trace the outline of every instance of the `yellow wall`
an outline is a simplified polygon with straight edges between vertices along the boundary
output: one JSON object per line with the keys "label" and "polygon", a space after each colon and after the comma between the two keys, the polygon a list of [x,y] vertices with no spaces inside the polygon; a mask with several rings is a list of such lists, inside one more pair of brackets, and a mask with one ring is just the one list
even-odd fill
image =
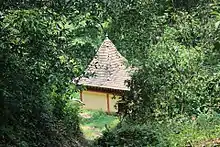
{"label": "yellow wall", "polygon": [[[83,106],[87,109],[97,110],[101,110],[107,112],[108,112],[107,99],[107,95],[108,93],[99,92],[89,91],[83,91],[82,94],[82,100],[85,105]],[[112,99],[113,97],[113,95],[111,94],[109,94],[109,106],[110,112],[117,112],[117,108],[114,107],[114,106],[116,103],[119,97],[117,96],[116,95],[116,99]]]}
{"label": "yellow wall", "polygon": [[83,91],[82,94],[82,100],[85,105],[83,106],[87,109],[98,110],[107,111],[107,107],[106,94],[104,93],[93,92],[87,91]]}

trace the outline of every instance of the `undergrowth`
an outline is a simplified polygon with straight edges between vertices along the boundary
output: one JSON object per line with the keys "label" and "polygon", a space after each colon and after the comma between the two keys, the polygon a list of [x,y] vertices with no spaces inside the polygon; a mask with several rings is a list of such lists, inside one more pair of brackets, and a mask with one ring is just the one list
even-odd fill
{"label": "undergrowth", "polygon": [[80,115],[81,113],[81,119],[80,121],[82,130],[86,139],[91,141],[101,136],[102,136],[102,132],[106,130],[107,129],[113,128],[117,125],[119,121],[117,116],[112,114],[108,114],[104,112],[100,111],[90,110],[86,110],[82,109]]}
{"label": "undergrowth", "polygon": [[211,140],[215,140],[209,143],[212,145],[219,144],[218,140],[220,136],[220,115],[216,113],[212,114],[201,114],[196,118],[173,119],[167,122],[155,122],[149,121],[144,124],[140,124],[137,122],[132,122],[127,120],[121,123],[116,127],[110,130],[104,131],[103,136],[95,141],[94,146],[104,147],[105,146],[114,146],[112,147],[121,146],[125,146],[129,147],[138,146],[149,146],[166,147],[170,146],[174,147],[189,146],[203,146],[204,142],[208,142]]}

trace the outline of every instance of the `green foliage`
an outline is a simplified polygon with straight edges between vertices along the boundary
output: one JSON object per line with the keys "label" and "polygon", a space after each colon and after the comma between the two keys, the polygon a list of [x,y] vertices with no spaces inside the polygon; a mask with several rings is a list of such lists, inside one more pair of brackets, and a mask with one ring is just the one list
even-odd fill
{"label": "green foliage", "polygon": [[115,128],[111,130],[105,131],[102,137],[96,140],[95,145],[100,146],[163,146],[161,147],[170,146],[188,146],[188,145],[192,146],[200,144],[200,142],[207,141],[214,139],[217,139],[220,135],[220,128],[219,118],[220,120],[219,114],[215,113],[211,114],[202,114],[197,117],[199,118],[194,118],[191,120],[188,118],[180,117],[175,120],[170,120],[170,122],[163,123],[153,122],[148,122],[144,124],[138,124],[138,122],[124,122],[120,124]]}
{"label": "green foliage", "polygon": [[[116,37],[120,33],[126,32],[126,38],[120,38],[121,49],[131,47],[126,53],[132,62],[136,67],[138,72],[133,75],[133,79],[129,84],[132,90],[126,94],[124,98],[127,104],[127,110],[126,114],[135,120],[145,121],[153,119],[164,120],[175,117],[180,114],[189,116],[212,110],[219,112],[219,86],[220,78],[219,51],[215,49],[216,39],[219,36],[215,28],[216,18],[212,16],[213,8],[209,5],[203,5],[202,1],[196,8],[192,8],[190,11],[182,10],[175,11],[168,9],[171,4],[165,4],[163,8],[154,7],[152,3],[146,3],[147,7],[151,10],[147,11],[138,5],[134,5],[132,11],[135,11],[135,20],[131,19],[129,23],[136,23],[134,24],[130,24],[128,28],[121,26],[117,28],[122,30],[115,33]],[[120,19],[120,24],[127,23],[127,20]],[[163,2],[158,2],[159,6],[163,4]],[[127,35],[134,31],[136,32],[131,35]],[[145,22],[145,17],[149,21]],[[124,16],[124,12],[120,15]],[[141,12],[143,13],[136,14],[136,13]],[[131,46],[127,45],[128,42]],[[155,13],[150,13],[152,11]]]}
{"label": "green foliage", "polygon": [[[104,133],[107,139],[101,140],[102,145],[110,144],[117,145],[121,144],[129,146],[134,145],[178,145],[197,140],[196,138],[209,139],[213,130],[213,137],[220,136],[214,131],[219,130],[218,124],[207,125],[209,129],[204,127],[204,123],[216,121],[199,115],[195,125],[191,126],[187,123],[181,124],[174,122],[173,126],[182,128],[178,135],[168,131],[170,126],[162,123],[178,117],[185,118],[215,111],[219,114],[220,100],[220,56],[219,27],[220,15],[219,2],[215,0],[145,0],[103,1],[95,0],[91,2],[87,0],[73,1],[54,0],[50,1],[30,1],[2,0],[0,4],[0,63],[1,67],[0,80],[0,129],[0,145],[17,146],[81,146],[78,141],[81,136],[79,127],[78,106],[70,102],[80,88],[72,83],[72,78],[78,77],[95,53],[95,49],[100,43],[105,33],[109,35],[119,50],[137,70],[129,84],[131,89],[124,97],[127,108],[124,114],[128,121],[135,121],[134,128],[129,127],[126,123],[112,132]],[[91,121],[98,126],[104,127],[101,122],[107,123],[104,114],[98,113],[90,120],[83,120],[87,123]],[[145,122],[150,121],[156,122],[143,125],[138,125]],[[190,139],[186,139],[187,133],[191,134]],[[132,140],[132,133],[136,141]],[[139,140],[146,136],[146,140]],[[216,116],[211,118],[218,120]]]}
{"label": "green foliage", "polygon": [[220,118],[219,114],[215,113],[211,114],[202,114],[197,117],[198,118],[193,118],[193,120],[189,120],[185,122],[173,122],[170,124],[169,125],[170,130],[175,130],[177,132],[175,133],[169,130],[168,136],[167,134],[167,139],[169,142],[171,147],[172,146],[180,146],[193,145],[200,144],[200,142],[207,141],[214,139],[217,139],[220,135]]}
{"label": "green foliage", "polygon": [[162,137],[160,133],[155,129],[154,125],[150,124],[146,125],[137,125],[133,123],[125,123],[123,124],[118,128],[116,128],[113,130],[109,132],[104,132],[103,137],[97,140],[96,143],[97,146],[126,146],[130,147],[135,146],[160,146],[162,145],[167,146],[160,140],[161,138],[159,137]]}
{"label": "green foliage", "polygon": [[[124,114],[125,120],[133,122],[132,127],[123,124],[114,130],[105,133],[103,138],[97,141],[100,146],[143,146],[167,146],[183,146],[203,140],[207,140],[219,137],[219,122],[208,118],[201,119],[204,117],[201,113],[207,114],[215,110],[219,115],[220,93],[219,86],[220,82],[219,29],[219,2],[206,0],[192,1],[145,1],[139,0],[137,1],[124,1],[123,4],[119,2],[108,2],[109,15],[112,23],[109,26],[109,33],[118,48],[136,68],[137,72],[133,76],[132,80],[128,82],[131,89],[122,99],[125,101],[126,107]],[[149,137],[147,132],[151,133],[152,129],[156,139],[152,142],[144,142],[143,136]],[[156,125],[151,128],[152,125],[146,125],[151,129],[143,129],[141,124],[147,123]],[[192,116],[197,117],[198,115],[198,120],[194,121],[189,120]],[[138,138],[134,132],[139,132],[141,137]],[[218,120],[218,115],[209,117]],[[166,123],[170,121],[174,121],[171,123]],[[133,135],[135,139],[132,139]]]}
{"label": "green foliage", "polygon": [[102,111],[88,110],[83,110],[81,113],[81,122],[80,120],[82,130],[86,139],[91,140],[96,139],[94,138],[100,137],[100,136],[104,130],[111,128],[113,128],[118,124],[119,120],[117,116],[106,114],[106,113]]}
{"label": "green foliage", "polygon": [[102,131],[103,127],[104,129],[106,125],[109,125],[109,127],[113,127],[111,125],[112,121],[113,123],[116,119],[117,121],[117,116],[105,114],[107,113],[100,111],[89,111],[89,109],[87,113],[87,110],[85,113],[91,116],[90,118],[83,118],[82,120],[82,124],[84,124],[88,126],[92,126],[96,128],[100,128]]}
{"label": "green foliage", "polygon": [[[99,32],[88,37],[85,37],[87,33],[82,30],[89,26],[82,22],[86,20],[81,16],[74,16],[75,20],[69,19],[69,15],[59,15],[57,11],[49,7],[38,8],[37,6],[30,9],[18,5],[18,9],[14,9],[14,6],[9,6],[1,10],[0,31],[0,49],[1,71],[0,75],[1,104],[0,111],[1,115],[0,136],[0,145],[9,146],[80,146],[79,140],[83,141],[79,128],[78,109],[76,105],[70,105],[68,101],[75,95],[72,94],[80,89],[72,83],[72,78],[78,77],[82,72],[82,65],[88,62],[93,55],[95,43],[98,39],[92,42],[89,38],[96,36]],[[86,39],[79,42],[83,37]],[[78,36],[83,33],[85,36]],[[90,54],[85,54],[86,51]]]}

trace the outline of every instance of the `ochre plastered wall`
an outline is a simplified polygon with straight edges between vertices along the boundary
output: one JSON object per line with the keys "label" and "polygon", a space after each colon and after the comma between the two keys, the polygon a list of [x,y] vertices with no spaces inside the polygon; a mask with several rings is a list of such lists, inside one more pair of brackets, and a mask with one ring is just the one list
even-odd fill
{"label": "ochre plastered wall", "polygon": [[83,106],[87,109],[98,110],[107,111],[107,107],[105,106],[107,106],[106,102],[107,104],[106,99],[106,94],[104,93],[93,92],[87,91],[83,91],[82,94],[82,100],[85,105]]}
{"label": "ochre plastered wall", "polygon": [[117,112],[117,108],[114,107],[116,103],[119,98],[119,96],[115,96],[112,94],[102,92],[86,91],[82,91],[81,95],[81,99],[84,104],[86,104],[83,106],[87,109],[97,110],[101,110],[107,112]]}

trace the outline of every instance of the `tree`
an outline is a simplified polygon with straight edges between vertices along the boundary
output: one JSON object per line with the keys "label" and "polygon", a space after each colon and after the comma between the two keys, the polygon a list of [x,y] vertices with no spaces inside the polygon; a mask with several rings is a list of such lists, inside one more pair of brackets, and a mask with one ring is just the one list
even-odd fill
{"label": "tree", "polygon": [[[215,17],[212,17],[212,2],[206,1],[189,2],[185,3],[178,1],[137,1],[133,2],[127,1],[127,3],[121,4],[122,9],[113,12],[111,16],[113,21],[110,28],[113,38],[117,38],[116,44],[131,62],[134,65],[138,68],[138,72],[134,75],[130,85],[132,90],[125,97],[129,114],[134,119],[145,121],[143,118],[150,119],[154,118],[163,120],[168,118],[172,118],[181,115],[189,116],[213,110],[219,112],[219,55],[214,46],[216,38],[218,34],[214,28],[216,21]],[[114,11],[117,8],[113,7]]]}
{"label": "tree", "polygon": [[[82,138],[81,132],[79,128],[78,107],[69,103],[73,95],[79,88],[72,83],[72,78],[77,77],[82,73],[83,65],[87,64],[94,53],[94,49],[99,39],[99,31],[95,24],[89,23],[91,19],[86,17],[86,12],[79,12],[76,8],[77,4],[68,4],[70,8],[63,11],[67,6],[65,4],[53,1],[46,5],[39,3],[33,3],[26,1],[12,5],[5,3],[1,7],[0,35],[1,39],[0,44],[1,49],[0,53],[1,67],[1,106],[0,110],[1,116],[1,122],[0,131],[1,129],[0,142],[1,145],[22,146],[44,146],[48,145],[57,146],[80,146],[80,142],[79,138]],[[92,40],[93,37],[98,39]]]}

